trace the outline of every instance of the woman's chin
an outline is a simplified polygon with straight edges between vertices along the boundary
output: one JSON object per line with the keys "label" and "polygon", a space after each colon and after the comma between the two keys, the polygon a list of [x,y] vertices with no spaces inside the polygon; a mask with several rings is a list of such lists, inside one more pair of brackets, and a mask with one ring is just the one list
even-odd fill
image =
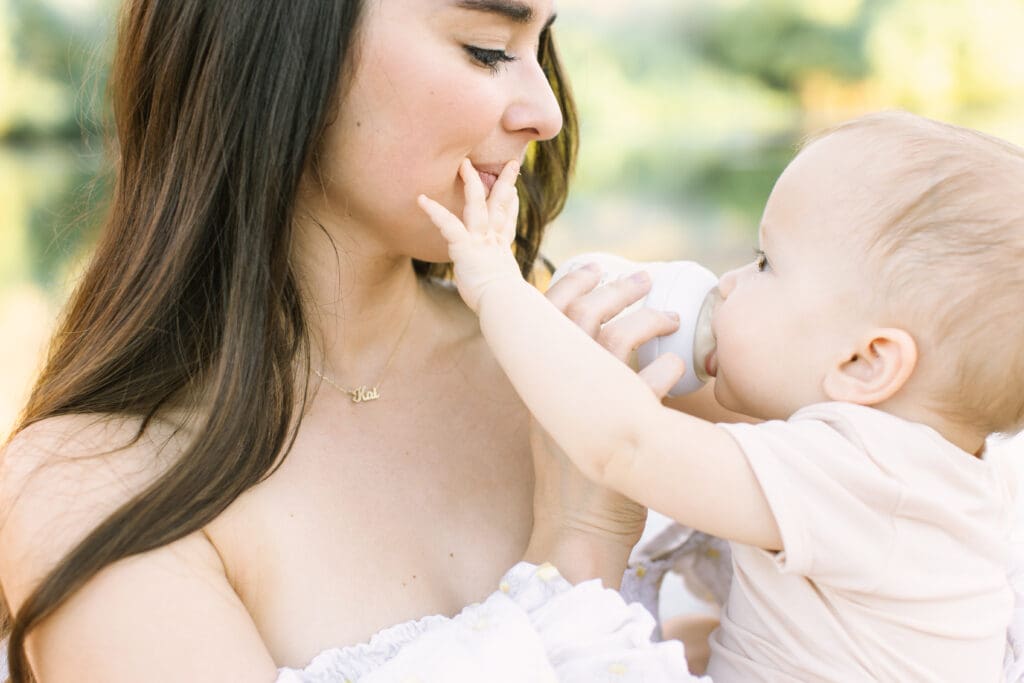
{"label": "woman's chin", "polygon": [[402,238],[402,244],[395,245],[404,253],[414,259],[433,264],[445,264],[451,261],[448,244],[437,228],[424,215],[420,221],[413,223],[407,223],[408,227]]}
{"label": "woman's chin", "polygon": [[417,250],[410,256],[414,259],[432,264],[445,264],[450,262],[450,258],[446,245],[436,249],[430,248]]}

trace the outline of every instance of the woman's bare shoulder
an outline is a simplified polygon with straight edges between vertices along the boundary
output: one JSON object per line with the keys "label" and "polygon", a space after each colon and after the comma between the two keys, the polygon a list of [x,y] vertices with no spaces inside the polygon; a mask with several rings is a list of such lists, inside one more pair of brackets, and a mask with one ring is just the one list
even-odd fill
{"label": "woman's bare shoulder", "polygon": [[84,460],[106,460],[108,456],[116,454],[137,458],[158,455],[156,451],[173,441],[181,430],[168,419],[154,418],[147,426],[145,433],[139,434],[142,418],[134,416],[85,414],[74,414],[51,417],[29,425],[14,435],[0,451],[0,467],[12,463],[22,466],[37,465],[55,462],[80,462]]}
{"label": "woman's bare shoulder", "polygon": [[[90,579],[30,633],[29,646],[42,680],[122,681],[135,680],[196,680],[200,675],[211,680],[270,680],[276,669],[248,612],[232,588],[216,549],[201,529],[167,545],[111,563]],[[175,460],[185,439],[183,430],[164,420],[151,422],[140,436],[140,419],[99,416],[67,416],[40,421],[17,434],[0,455],[0,580],[8,606],[17,611],[42,579],[83,539],[113,511],[147,487]]]}
{"label": "woman's bare shoulder", "polygon": [[[0,500],[15,505],[18,498],[44,492],[59,497],[61,493],[87,497],[121,497],[135,494],[157,477],[176,456],[183,432],[165,420],[153,420],[141,434],[142,418],[127,416],[87,415],[65,415],[45,419],[30,425],[17,433],[0,451]],[[110,484],[94,490],[91,484]]]}
{"label": "woman's bare shoulder", "polygon": [[33,424],[16,434],[0,453],[0,576],[7,599],[16,603],[69,551],[106,517],[156,479],[173,459],[175,448],[175,430],[158,423],[136,439],[141,421],[137,418],[89,415],[70,415],[49,418]]}

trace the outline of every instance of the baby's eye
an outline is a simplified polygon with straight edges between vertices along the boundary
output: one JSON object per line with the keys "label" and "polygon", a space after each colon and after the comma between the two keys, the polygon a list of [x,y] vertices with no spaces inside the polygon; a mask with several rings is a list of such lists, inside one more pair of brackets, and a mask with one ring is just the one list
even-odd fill
{"label": "baby's eye", "polygon": [[759,250],[755,250],[755,266],[758,272],[763,272],[769,268],[769,263],[766,255],[764,251],[757,249]]}
{"label": "baby's eye", "polygon": [[514,61],[516,58],[503,50],[486,49],[470,45],[465,45],[464,48],[473,60],[493,72],[497,72],[502,64]]}

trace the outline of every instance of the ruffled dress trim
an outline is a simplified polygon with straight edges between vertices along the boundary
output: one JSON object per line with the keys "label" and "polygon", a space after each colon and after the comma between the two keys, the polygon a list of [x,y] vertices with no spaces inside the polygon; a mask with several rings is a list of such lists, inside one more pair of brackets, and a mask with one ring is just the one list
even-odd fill
{"label": "ruffled dress trim", "polygon": [[329,649],[314,657],[306,667],[300,670],[287,668],[279,669],[277,683],[312,683],[321,681],[343,683],[354,682],[375,670],[396,656],[405,645],[414,641],[421,635],[447,622],[450,618],[440,615],[430,615],[417,620],[403,623],[382,630],[373,635],[368,642],[342,648]]}
{"label": "ruffled dress trim", "polygon": [[454,617],[432,616],[383,630],[365,644],[328,650],[315,657],[305,669],[281,669],[276,683],[435,683],[506,682],[569,683],[704,681],[689,674],[680,642],[653,643],[650,638],[656,622],[640,604],[627,604],[618,592],[604,588],[597,579],[572,586],[550,565],[517,564],[503,577],[497,590],[482,603],[471,605]]}

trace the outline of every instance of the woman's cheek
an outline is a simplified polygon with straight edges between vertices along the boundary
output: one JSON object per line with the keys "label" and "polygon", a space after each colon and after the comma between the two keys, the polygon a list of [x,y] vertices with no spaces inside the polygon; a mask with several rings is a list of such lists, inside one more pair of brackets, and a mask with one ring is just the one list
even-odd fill
{"label": "woman's cheek", "polygon": [[510,91],[514,89],[514,85],[499,75],[492,75],[477,67],[469,66],[467,72],[460,71],[460,75],[444,74],[442,81],[432,84],[431,90],[437,93],[445,93],[440,97],[436,97],[439,120],[444,121],[454,130],[461,130],[465,134],[478,137],[488,135],[499,126],[509,98]]}

